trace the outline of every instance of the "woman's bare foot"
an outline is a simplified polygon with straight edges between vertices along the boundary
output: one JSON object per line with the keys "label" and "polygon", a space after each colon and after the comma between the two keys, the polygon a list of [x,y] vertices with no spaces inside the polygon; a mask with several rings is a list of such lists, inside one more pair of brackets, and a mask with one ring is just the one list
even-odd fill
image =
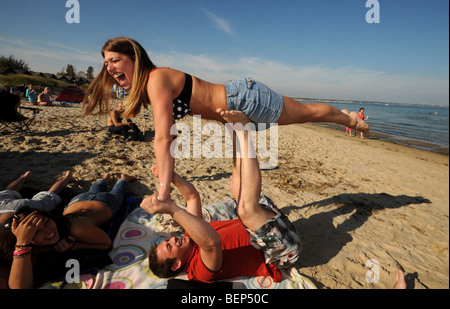
{"label": "woman's bare foot", "polygon": [[32,176],[32,172],[31,171],[27,171],[17,179],[10,184],[6,187],[6,190],[13,190],[18,192],[23,189],[24,184],[29,181]]}
{"label": "woman's bare foot", "polygon": [[114,180],[115,179],[114,176],[113,177],[110,173],[106,173],[103,178],[105,180],[110,183],[112,183]]}
{"label": "woman's bare foot", "polygon": [[74,182],[75,178],[74,178],[72,173],[71,171],[67,171],[64,177],[63,176],[63,180],[67,181],[67,183],[71,183]]}
{"label": "woman's bare foot", "polygon": [[30,171],[28,171],[24,173],[21,177],[21,180],[22,178],[24,182],[25,182],[29,181],[32,176],[32,172]]}
{"label": "woman's bare foot", "polygon": [[123,179],[125,179],[130,183],[137,181],[137,178],[133,176],[125,174],[122,174],[121,177]]}
{"label": "woman's bare foot", "polygon": [[344,109],[340,111],[341,112],[348,115],[351,119],[352,121],[350,125],[347,126],[351,128],[352,129],[354,129],[363,133],[367,133],[370,131],[370,127],[366,122],[362,120],[356,112],[353,112],[349,113],[348,110]]}

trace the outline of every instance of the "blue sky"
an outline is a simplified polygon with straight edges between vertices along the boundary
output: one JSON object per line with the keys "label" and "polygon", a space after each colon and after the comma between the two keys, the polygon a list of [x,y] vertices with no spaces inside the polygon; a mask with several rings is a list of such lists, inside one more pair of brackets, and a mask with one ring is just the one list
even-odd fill
{"label": "blue sky", "polygon": [[98,73],[103,62],[100,53],[101,48],[108,38],[120,36],[132,37],[141,43],[158,66],[168,66],[184,71],[211,82],[222,83],[226,80],[249,76],[288,96],[382,101],[389,102],[449,105],[449,0],[379,0],[380,23],[367,23],[366,14],[371,8],[366,8],[366,0],[226,0],[142,0],[80,0],[80,23],[66,23],[66,13],[72,8],[66,8],[66,0],[2,0],[0,12],[0,55],[8,56],[12,54],[28,63],[31,70],[55,73],[71,63],[80,71],[86,71],[88,66],[94,66],[94,74]]}

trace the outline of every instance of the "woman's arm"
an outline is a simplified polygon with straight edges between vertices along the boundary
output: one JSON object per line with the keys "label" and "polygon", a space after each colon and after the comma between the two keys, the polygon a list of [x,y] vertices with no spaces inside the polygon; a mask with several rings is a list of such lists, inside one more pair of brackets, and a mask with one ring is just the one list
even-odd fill
{"label": "woman's arm", "polygon": [[29,254],[24,257],[16,259],[14,259],[12,264],[11,269],[9,280],[9,287],[12,289],[32,289],[34,284],[32,265],[31,254]]}
{"label": "woman's arm", "polygon": [[170,146],[173,141],[173,137],[170,133],[171,128],[174,123],[173,116],[172,86],[169,77],[156,71],[149,80],[147,89],[151,103],[153,107],[155,128],[154,148],[158,172],[159,184],[158,195],[161,200],[168,200],[170,197],[170,186],[172,179],[172,175],[174,168],[174,159],[170,152]]}
{"label": "woman's arm", "polygon": [[[13,259],[9,280],[9,287],[12,289],[29,289],[33,288],[34,282],[33,276],[32,261],[31,257],[33,253],[30,253]],[[15,245],[22,246],[14,248],[17,251],[22,251],[23,246],[30,245],[33,238],[43,220],[36,215],[36,212],[29,215],[18,224],[17,219],[13,219],[12,231],[17,240]]]}
{"label": "woman's arm", "polygon": [[[98,227],[90,223],[88,220],[80,218],[72,218],[71,220],[72,226],[71,224],[70,234],[71,240],[74,240],[69,249],[75,250],[84,249],[90,249],[107,250],[112,246],[112,242],[107,233],[102,230]],[[57,249],[63,249],[64,243],[59,243],[55,246],[55,250],[60,251],[64,251],[68,249],[62,250]]]}

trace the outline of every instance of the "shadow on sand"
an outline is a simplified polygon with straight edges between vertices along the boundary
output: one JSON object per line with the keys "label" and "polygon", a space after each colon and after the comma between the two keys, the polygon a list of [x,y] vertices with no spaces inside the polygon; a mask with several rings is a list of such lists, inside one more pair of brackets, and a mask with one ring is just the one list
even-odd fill
{"label": "shadow on sand", "polygon": [[[288,206],[281,209],[287,215],[292,211],[304,210],[310,207],[318,208],[335,205],[337,206],[331,210],[314,214],[307,218],[302,218],[293,222],[302,240],[302,254],[297,264],[298,268],[319,266],[327,263],[340,252],[345,245],[353,240],[350,232],[354,231],[363,225],[373,214],[386,209],[393,209],[416,204],[430,204],[431,201],[422,197],[415,197],[404,195],[395,196],[383,193],[379,194],[372,194],[361,193],[357,194],[342,194],[316,202],[300,206]],[[351,214],[345,221],[336,226],[333,223],[333,219],[340,216]],[[322,284],[317,283],[318,287]]]}

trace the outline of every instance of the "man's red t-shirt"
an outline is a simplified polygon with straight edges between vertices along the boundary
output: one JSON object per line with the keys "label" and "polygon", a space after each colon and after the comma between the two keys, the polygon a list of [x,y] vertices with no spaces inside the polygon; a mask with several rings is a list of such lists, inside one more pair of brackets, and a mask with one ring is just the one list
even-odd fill
{"label": "man's red t-shirt", "polygon": [[192,280],[210,283],[223,279],[228,279],[240,276],[250,276],[254,277],[265,276],[271,276],[276,283],[282,280],[282,276],[276,266],[265,264],[264,253],[250,245],[250,236],[240,220],[230,220],[228,221],[222,221],[210,222],[210,224],[219,234],[222,240],[223,260],[222,265],[222,269],[216,273],[212,272],[205,267],[201,259],[200,248],[195,246],[194,250],[187,262],[184,269],[189,279]]}

